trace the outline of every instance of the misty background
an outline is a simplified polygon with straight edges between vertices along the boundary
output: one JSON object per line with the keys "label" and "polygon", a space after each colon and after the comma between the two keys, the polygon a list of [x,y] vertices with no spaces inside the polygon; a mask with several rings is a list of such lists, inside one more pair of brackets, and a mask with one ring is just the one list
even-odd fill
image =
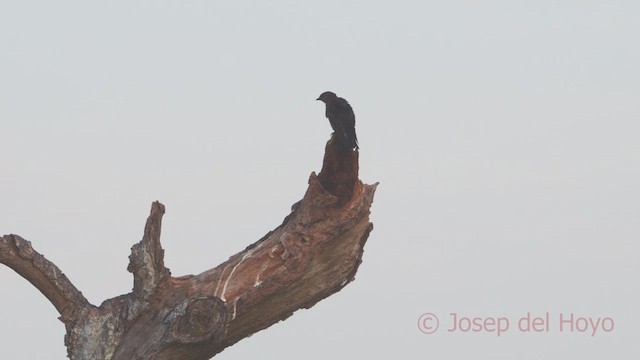
{"label": "misty background", "polygon": [[[166,204],[162,233],[165,261],[174,276],[198,273],[214,267],[276,227],[305,192],[309,174],[321,168],[324,146],[332,131],[317,96],[328,89],[347,99],[354,108],[360,146],[360,178],[366,183],[380,182],[370,216],[374,224],[356,280],[337,294],[223,351],[217,358],[230,360],[257,357],[288,359],[364,358],[511,359],[638,359],[639,349],[640,201],[640,70],[640,3],[632,1],[328,1],[309,3],[290,1],[33,1],[0,1],[0,234],[19,234],[59,267],[94,305],[132,290],[132,275],[126,271],[131,246],[140,239],[153,200]],[[29,283],[2,264],[0,278],[0,359],[64,359],[64,329],[53,306]],[[539,315],[549,312],[554,322],[546,333],[452,333],[449,314],[517,319],[529,312]],[[597,334],[558,331],[558,314],[614,318],[615,329]],[[428,312],[439,315],[442,329],[430,336],[418,331],[418,316]]]}

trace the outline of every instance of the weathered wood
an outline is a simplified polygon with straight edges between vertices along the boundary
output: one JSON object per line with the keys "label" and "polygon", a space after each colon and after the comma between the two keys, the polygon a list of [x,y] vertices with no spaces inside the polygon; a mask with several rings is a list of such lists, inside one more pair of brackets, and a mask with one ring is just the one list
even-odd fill
{"label": "weathered wood", "polygon": [[83,295],[60,270],[57,266],[33,249],[30,242],[17,235],[10,234],[0,237],[0,262],[11,268],[37,288],[51,302],[61,315],[60,319],[65,323],[74,323],[82,310],[91,305]]}
{"label": "weathered wood", "polygon": [[358,151],[346,151],[331,139],[327,144],[322,172],[318,175],[312,173],[304,197],[278,227],[256,242],[218,266],[195,276],[173,277],[164,265],[164,253],[160,244],[160,228],[165,206],[155,201],[146,224],[142,241],[133,246],[128,269],[134,276],[134,287],[131,293],[110,299],[98,307],[92,306],[57,268],[32,249],[29,242],[15,235],[0,237],[0,260],[30,281],[54,304],[67,328],[65,341],[70,359],[105,359],[120,360],[143,359],[176,359],[191,360],[208,359],[229,346],[250,335],[290,316],[298,309],[307,308],[341,289],[353,279],[362,259],[364,245],[373,227],[369,220],[369,212],[377,184],[365,185],[358,178]]}

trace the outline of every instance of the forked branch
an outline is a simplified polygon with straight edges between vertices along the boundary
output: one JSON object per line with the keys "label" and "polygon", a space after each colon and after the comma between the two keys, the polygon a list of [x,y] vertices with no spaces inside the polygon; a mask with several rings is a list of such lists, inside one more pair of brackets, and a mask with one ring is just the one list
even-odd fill
{"label": "forked branch", "polygon": [[369,221],[369,211],[377,184],[365,185],[358,178],[358,151],[346,151],[331,140],[327,143],[322,171],[317,176],[312,172],[304,197],[278,227],[219,266],[194,276],[172,277],[164,262],[164,253],[160,244],[160,229],[164,206],[155,201],[146,224],[142,241],[133,246],[128,269],[134,276],[134,285],[131,293],[110,299],[98,307],[90,305],[57,267],[32,249],[29,242],[15,235],[0,237],[0,260],[31,282],[54,304],[67,328],[66,342],[70,359],[181,359],[185,360],[208,359],[234,343],[291,315],[298,309],[307,308],[341,289],[353,279],[361,261],[364,245],[373,226]]}

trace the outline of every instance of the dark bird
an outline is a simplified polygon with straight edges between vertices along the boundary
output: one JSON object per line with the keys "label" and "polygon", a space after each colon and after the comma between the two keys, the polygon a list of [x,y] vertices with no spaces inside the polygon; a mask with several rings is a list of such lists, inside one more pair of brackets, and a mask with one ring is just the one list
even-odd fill
{"label": "dark bird", "polygon": [[350,150],[359,148],[355,128],[355,116],[352,108],[348,102],[343,98],[339,97],[333,92],[328,91],[321,94],[318,99],[326,104],[326,115],[340,143]]}

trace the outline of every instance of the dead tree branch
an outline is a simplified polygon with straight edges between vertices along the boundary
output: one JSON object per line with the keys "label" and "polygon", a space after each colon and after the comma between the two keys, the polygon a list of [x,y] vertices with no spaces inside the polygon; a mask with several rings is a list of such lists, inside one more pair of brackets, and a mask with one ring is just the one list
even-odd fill
{"label": "dead tree branch", "polygon": [[31,243],[17,235],[0,236],[0,262],[11,268],[34,285],[54,306],[58,311],[63,322],[75,322],[80,310],[89,306],[89,302],[61,271],[58,267],[32,248]]}
{"label": "dead tree branch", "polygon": [[341,289],[354,278],[362,257],[364,245],[373,227],[369,220],[369,211],[377,184],[367,185],[358,180],[358,151],[345,151],[332,140],[327,143],[322,171],[317,175],[312,173],[304,197],[278,227],[256,242],[218,266],[195,276],[173,277],[164,264],[164,252],[160,244],[160,232],[164,206],[155,201],[145,227],[143,239],[132,247],[128,270],[134,274],[133,292],[106,301],[98,307],[91,305],[55,265],[33,250],[29,242],[16,235],[0,237],[0,260],[32,283],[54,304],[67,328],[65,341],[70,359],[182,359],[187,360],[208,359],[229,346],[250,335],[290,316],[298,309],[307,308]]}

